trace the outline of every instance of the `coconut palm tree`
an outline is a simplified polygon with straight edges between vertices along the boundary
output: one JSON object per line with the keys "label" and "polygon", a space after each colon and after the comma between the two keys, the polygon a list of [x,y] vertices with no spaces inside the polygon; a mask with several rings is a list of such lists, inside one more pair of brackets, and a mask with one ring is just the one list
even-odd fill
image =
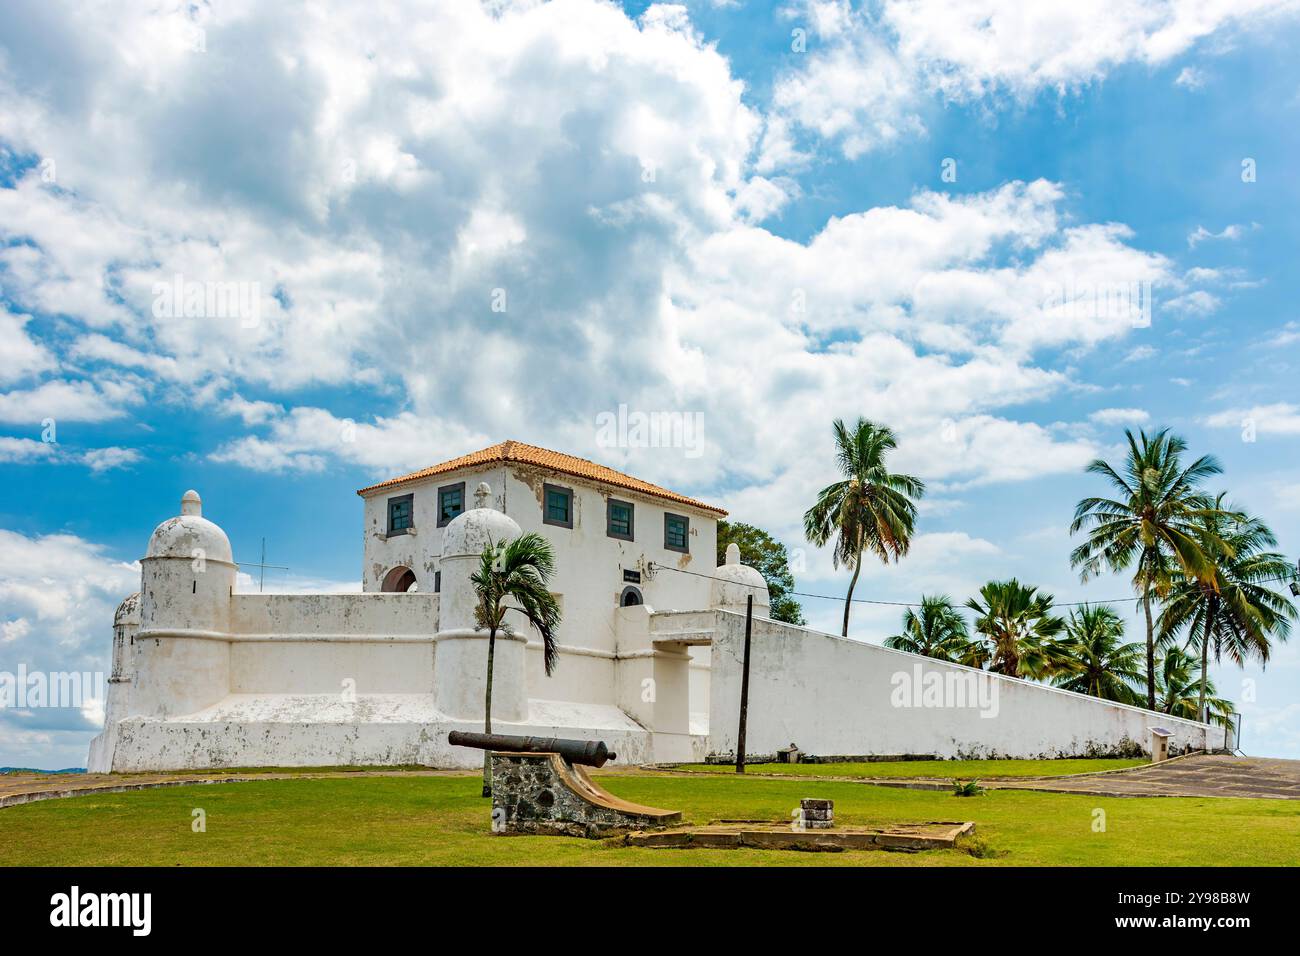
{"label": "coconut palm tree", "polygon": [[1065,620],[1052,614],[1053,596],[1013,580],[987,583],[980,591],[980,601],[972,597],[965,605],[976,613],[975,630],[987,640],[991,671],[1010,676],[1038,679],[1049,675],[1059,668],[1061,653],[1054,639],[1065,627]]}
{"label": "coconut palm tree", "polygon": [[971,641],[966,621],[947,596],[923,596],[919,614],[910,607],[903,613],[903,632],[885,639],[883,646],[944,661],[978,667],[983,665],[986,656],[981,643]]}
{"label": "coconut palm tree", "polygon": [[1078,503],[1070,530],[1072,535],[1087,528],[1088,539],[1071,552],[1071,561],[1085,581],[1107,569],[1116,573],[1134,568],[1133,586],[1141,597],[1146,623],[1147,707],[1155,709],[1155,630],[1151,604],[1153,597],[1163,598],[1171,587],[1175,569],[1199,581],[1209,577],[1212,568],[1204,552],[1198,523],[1212,508],[1212,504],[1199,490],[1200,481],[1222,471],[1213,456],[1202,456],[1185,468],[1180,459],[1187,446],[1184,440],[1163,429],[1150,437],[1142,430],[1137,438],[1127,429],[1128,453],[1120,471],[1098,458],[1085,470],[1106,477],[1117,493],[1117,498],[1087,497]]}
{"label": "coconut palm tree", "polygon": [[1225,653],[1241,667],[1251,658],[1267,663],[1273,640],[1286,641],[1297,611],[1288,598],[1266,586],[1270,583],[1294,580],[1297,572],[1282,553],[1265,549],[1276,546],[1276,538],[1261,520],[1226,506],[1222,492],[1214,501],[1214,508],[1199,517],[1203,549],[1210,561],[1213,573],[1203,579],[1178,574],[1159,617],[1159,640],[1169,643],[1181,632],[1187,633],[1187,650],[1199,649],[1201,690],[1198,712],[1204,720],[1209,650],[1213,644],[1216,663]]}
{"label": "coconut palm tree", "polygon": [[[1216,692],[1213,682],[1208,677],[1203,681],[1196,679],[1197,662],[1195,657],[1179,647],[1173,646],[1167,649],[1158,666],[1156,683],[1159,691],[1158,708],[1161,712],[1192,720],[1198,719],[1198,714],[1203,710],[1209,714],[1208,722],[1228,727],[1234,714],[1232,701],[1215,696]],[[1204,690],[1204,704],[1199,703],[1202,690]]]}
{"label": "coconut palm tree", "polygon": [[1053,679],[1053,684],[1063,689],[1123,703],[1138,704],[1141,696],[1135,688],[1145,680],[1142,664],[1143,649],[1139,643],[1124,643],[1124,622],[1109,605],[1086,605],[1071,610],[1066,627],[1066,636],[1059,646],[1065,657],[1060,671]]}
{"label": "coconut palm tree", "polygon": [[[539,534],[530,532],[507,542],[489,542],[482,553],[479,566],[470,578],[478,599],[474,614],[477,628],[488,631],[488,642],[484,732],[492,733],[491,723],[495,642],[498,633],[513,634],[513,627],[506,617],[508,611],[517,611],[542,636],[544,671],[549,677],[559,660],[555,632],[561,616],[557,601],[549,589],[549,581],[554,571],[554,557],[550,544]],[[485,752],[483,779],[483,796],[491,795],[490,754]]]}
{"label": "coconut palm tree", "polygon": [[843,478],[820,491],[815,503],[804,515],[805,532],[809,541],[820,548],[835,538],[832,556],[834,567],[851,567],[853,572],[845,602],[842,635],[847,636],[852,597],[860,571],[863,554],[872,553],[886,563],[908,553],[918,511],[914,502],[924,494],[925,485],[915,477],[888,472],[886,454],[896,448],[895,435],[890,428],[859,418],[851,429],[839,418],[833,424],[838,465]]}

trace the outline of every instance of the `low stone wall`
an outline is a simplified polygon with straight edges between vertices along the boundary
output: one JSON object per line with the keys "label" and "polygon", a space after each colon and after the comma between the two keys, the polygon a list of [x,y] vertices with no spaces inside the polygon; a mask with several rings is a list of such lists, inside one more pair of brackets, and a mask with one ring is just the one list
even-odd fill
{"label": "low stone wall", "polygon": [[[241,707],[232,701],[211,712],[173,720],[129,718],[116,725],[117,742],[111,768],[115,771],[194,770],[249,767],[384,766],[413,765],[444,769],[469,769],[482,766],[482,752],[447,744],[447,734],[454,730],[482,732],[482,723],[449,721],[433,709],[431,698],[411,696],[388,698],[359,698],[356,711],[334,697],[324,701],[298,699],[305,709],[278,715],[267,710],[277,705],[287,707],[293,698],[254,698]],[[495,721],[495,730],[505,733],[605,740],[619,755],[618,766],[652,763],[652,735],[640,728],[613,729],[574,721],[538,722],[526,724]]]}
{"label": "low stone wall", "polygon": [[680,821],[680,813],[636,805],[618,799],[595,785],[580,768],[571,767],[557,754],[492,753],[491,758],[492,795],[492,829],[495,834],[548,834],[595,838],[614,832],[654,829]]}
{"label": "low stone wall", "polygon": [[435,593],[366,593],[276,594],[252,594],[238,593],[231,596],[231,632],[240,636],[253,635],[290,640],[314,637],[335,638],[346,635],[376,640],[392,637],[422,635],[431,638],[438,630],[440,596]]}

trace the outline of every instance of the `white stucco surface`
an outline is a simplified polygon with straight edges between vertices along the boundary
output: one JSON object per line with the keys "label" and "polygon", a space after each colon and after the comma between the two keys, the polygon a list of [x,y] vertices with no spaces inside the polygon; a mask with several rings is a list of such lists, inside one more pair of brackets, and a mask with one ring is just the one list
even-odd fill
{"label": "white stucco surface", "polygon": [[[752,754],[771,754],[793,742],[805,753],[829,755],[933,754],[945,758],[1049,758],[1147,751],[1150,726],[1171,728],[1176,749],[1220,749],[1225,742],[1222,729],[1037,684],[770,621],[756,621],[751,635],[751,665],[746,750]],[[744,635],[744,616],[717,610],[713,647],[710,752],[733,755],[736,749]]]}
{"label": "white stucco surface", "polygon": [[[141,560],[141,591],[124,601],[113,620],[113,666],[104,732],[92,742],[87,766],[92,772],[252,766],[382,765],[477,766],[482,754],[445,744],[449,730],[482,730],[488,635],[475,627],[470,576],[486,543],[533,530],[547,538],[556,552],[554,591],[563,612],[557,670],[544,674],[540,637],[514,614],[515,633],[498,636],[493,686],[493,729],[499,732],[604,739],[625,763],[689,761],[735,752],[745,598],[755,595],[748,744],[750,754],[772,753],[794,741],[805,752],[827,755],[916,753],[943,756],[1058,756],[1146,748],[1153,723],[1171,728],[1175,750],[1222,747],[1222,730],[768,621],[767,587],[733,552],[715,568],[717,514],[533,468],[496,466],[458,472],[372,494],[364,500],[363,594],[237,594],[236,569],[225,533],[203,513],[198,494],[187,492],[178,515],[158,525]],[[921,686],[935,679],[966,687],[974,703],[931,702],[918,690],[914,706],[898,706],[898,675]],[[543,521],[543,488],[549,482],[573,491],[572,527]],[[464,481],[468,509],[439,529],[435,513],[437,488]],[[609,497],[635,505],[634,541],[606,533]],[[411,494],[415,527],[389,535],[385,524],[389,497]],[[690,517],[687,553],[664,547],[664,513]],[[412,570],[418,590],[395,594],[380,589]]]}
{"label": "white stucco surface", "polygon": [[[371,694],[346,703],[336,695],[232,694],[210,708],[176,718],[127,720],[118,725],[119,754],[113,769],[120,771],[259,766],[401,765],[471,768],[482,764],[482,753],[446,744],[447,733],[454,730],[482,731],[482,721],[454,721],[435,709],[429,694]],[[617,707],[531,700],[527,720],[516,722],[494,719],[494,732],[549,736],[598,737],[619,753],[621,762],[643,763],[653,760],[648,734]]]}

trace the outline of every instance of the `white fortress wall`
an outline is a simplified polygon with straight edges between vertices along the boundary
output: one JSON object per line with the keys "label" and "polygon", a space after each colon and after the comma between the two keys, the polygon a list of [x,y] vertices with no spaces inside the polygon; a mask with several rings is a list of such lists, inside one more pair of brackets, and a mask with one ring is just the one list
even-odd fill
{"label": "white fortress wall", "polygon": [[288,595],[238,594],[232,596],[232,635],[230,669],[230,693],[258,694],[431,693],[439,598],[438,594],[405,593],[401,594],[322,594]]}
{"label": "white fortress wall", "polygon": [[[124,721],[117,728],[119,752],[112,769],[118,772],[244,767],[375,766],[416,765],[444,768],[472,768],[482,766],[482,752],[447,744],[447,734],[454,730],[482,732],[482,721],[453,721],[417,707],[380,708],[372,705],[383,701],[362,701],[356,711],[313,712],[313,720],[286,720],[283,713],[265,713],[254,707],[240,707],[236,698],[226,707],[175,721]],[[498,733],[602,739],[619,754],[619,766],[656,761],[649,734],[625,717],[598,708],[584,723],[579,712],[567,709],[548,723],[546,713],[538,713],[526,724],[494,720],[493,729]]]}
{"label": "white fortress wall", "polygon": [[[367,544],[363,594],[234,594],[235,574],[228,538],[202,515],[198,495],[187,492],[180,515],[159,525],[143,562],[138,633],[126,601],[115,642],[123,652],[123,671],[109,696],[113,725],[91,745],[94,769],[118,771],[271,765],[403,764],[474,767],[481,756],[445,745],[447,731],[481,728],[487,636],[473,629],[473,595],[468,580],[485,542],[536,529],[556,545],[556,592],[565,611],[559,669],[544,677],[538,636],[527,630],[498,640],[493,725],[502,732],[604,738],[630,762],[702,758],[707,739],[689,734],[687,649],[651,646],[648,604],[626,609],[641,621],[634,651],[621,655],[615,621],[625,568],[648,570],[650,561],[713,564],[714,519],[692,513],[690,554],[676,554],[663,547],[663,508],[639,495],[622,496],[636,504],[636,541],[626,542],[605,535],[605,492],[579,480],[566,483],[574,495],[573,528],[543,523],[536,487],[556,476],[493,468],[445,476],[477,485],[476,477],[496,477],[503,491],[474,496],[491,507],[469,510],[442,529],[424,504],[435,500],[441,479],[402,493],[413,494],[415,533],[377,535],[379,515],[386,517],[388,493],[367,501]],[[646,670],[660,684],[662,705],[642,724],[615,703],[622,669]],[[708,579],[642,574],[641,597],[700,606],[708,600]],[[418,589],[399,593],[378,591],[396,562],[416,572]],[[526,528],[499,508],[507,502]],[[443,571],[441,589],[434,592],[435,571]],[[127,630],[136,638],[126,654]]]}
{"label": "white fortress wall", "polygon": [[[175,647],[199,646],[228,655],[223,692],[208,705],[186,712],[140,715],[115,724],[113,770],[198,769],[207,767],[423,764],[444,767],[479,766],[482,754],[445,744],[451,729],[482,731],[482,719],[454,720],[437,709],[433,692],[435,642],[430,622],[438,619],[438,594],[231,595],[230,632],[185,636],[182,628],[159,629],[138,644],[154,665],[173,659]],[[541,701],[533,703],[525,721],[494,720],[494,729],[506,733],[601,737],[629,760],[648,761],[653,758],[648,732],[612,705]],[[209,672],[202,681],[205,687],[217,676]]]}
{"label": "white fortress wall", "polygon": [[[1173,751],[1223,748],[1226,734],[1217,728],[770,621],[766,585],[732,545],[722,566],[715,566],[717,513],[532,465],[478,465],[367,494],[363,594],[235,594],[236,569],[225,532],[202,515],[199,495],[187,491],[179,515],[157,526],[141,564],[141,593],[124,601],[114,620],[114,674],[109,686],[108,724],[91,746],[91,769],[138,770],[266,765],[413,764],[474,767],[481,756],[444,743],[450,729],[481,729],[488,640],[474,625],[475,596],[469,580],[487,543],[535,530],[551,541],[557,557],[553,589],[563,609],[557,672],[544,675],[540,638],[515,614],[516,635],[497,640],[493,705],[494,729],[508,733],[603,738],[629,763],[695,760],[735,752],[745,603],[752,595],[755,612],[747,752],[767,755],[791,743],[815,755],[932,754],[943,757],[1052,757],[1146,751],[1152,726],[1169,727]],[[441,529],[436,525],[437,490],[463,481],[467,510]],[[554,524],[543,518],[547,484],[571,491],[570,523]],[[634,505],[633,541],[608,533],[609,498]],[[388,533],[388,501],[410,494],[414,528]],[[668,513],[689,518],[687,551],[666,547],[664,529]],[[384,592],[410,569],[417,590]]]}
{"label": "white fortress wall", "polygon": [[[558,668],[550,678],[545,677],[539,636],[530,632],[527,672],[529,696],[543,699],[609,703],[616,695],[616,616],[624,588],[636,587],[646,605],[657,611],[708,606],[709,579],[663,571],[651,575],[648,569],[651,563],[696,569],[710,575],[716,562],[716,519],[688,508],[619,489],[604,488],[562,475],[548,475],[534,468],[512,467],[502,477],[507,512],[527,532],[537,532],[551,541],[557,564],[551,587],[561,603],[563,618],[557,635],[561,654]],[[573,491],[573,529],[547,525],[541,517],[544,484],[560,485]],[[611,537],[606,534],[606,504],[611,497],[635,505],[634,542]],[[689,555],[663,548],[664,513],[683,514],[690,518]],[[639,573],[640,583],[624,582],[624,571]]]}
{"label": "white fortress wall", "polygon": [[[819,755],[933,754],[945,758],[1048,758],[1148,751],[1151,726],[1172,729],[1171,751],[1223,748],[1224,729],[1049,687],[758,618],[753,623],[746,750],[750,755],[772,754],[794,742],[804,752]],[[737,739],[745,616],[717,610],[714,630],[710,722],[710,753],[734,755]]]}
{"label": "white fortress wall", "polygon": [[[475,485],[485,480],[492,489],[490,506],[510,516],[524,532],[538,532],[551,543],[557,563],[552,585],[564,615],[557,633],[561,663],[549,679],[543,671],[540,636],[517,614],[510,616],[512,624],[528,639],[525,664],[528,698],[608,705],[617,693],[615,614],[625,587],[637,587],[645,603],[657,611],[708,607],[711,583],[709,578],[670,572],[648,573],[651,562],[712,575],[716,561],[716,515],[639,493],[524,464],[473,466],[371,493],[365,497],[363,589],[377,592],[393,567],[412,568],[423,592],[433,592],[435,572],[440,571],[443,529],[437,527],[437,489],[465,482],[466,507],[472,507]],[[573,492],[572,529],[543,521],[544,489],[549,483]],[[415,533],[386,535],[387,500],[405,494],[412,494]],[[634,504],[634,542],[607,535],[607,505],[610,498]],[[691,520],[688,555],[664,548],[664,514],[682,514]],[[707,649],[696,649],[691,654],[699,659],[697,685],[707,683]],[[640,582],[625,582],[624,571],[640,573]]]}

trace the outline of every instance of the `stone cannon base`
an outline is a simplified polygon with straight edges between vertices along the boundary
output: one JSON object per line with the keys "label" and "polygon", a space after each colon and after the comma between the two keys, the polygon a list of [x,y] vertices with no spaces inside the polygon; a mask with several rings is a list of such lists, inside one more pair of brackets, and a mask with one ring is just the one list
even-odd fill
{"label": "stone cannon base", "polygon": [[583,767],[568,764],[558,753],[510,753],[494,752],[491,756],[492,795],[492,831],[498,834],[536,834],[599,838],[611,833],[642,830],[655,830],[681,822],[681,813],[633,804],[609,793],[591,780]]}
{"label": "stone cannon base", "polygon": [[750,823],[713,825],[701,828],[632,833],[624,837],[625,845],[654,848],[745,848],[817,852],[841,852],[849,850],[882,850],[904,852],[954,848],[960,837],[972,834],[976,828],[973,822],[933,822],[914,824],[899,824],[884,828],[855,828],[800,830],[783,823],[766,825]]}

